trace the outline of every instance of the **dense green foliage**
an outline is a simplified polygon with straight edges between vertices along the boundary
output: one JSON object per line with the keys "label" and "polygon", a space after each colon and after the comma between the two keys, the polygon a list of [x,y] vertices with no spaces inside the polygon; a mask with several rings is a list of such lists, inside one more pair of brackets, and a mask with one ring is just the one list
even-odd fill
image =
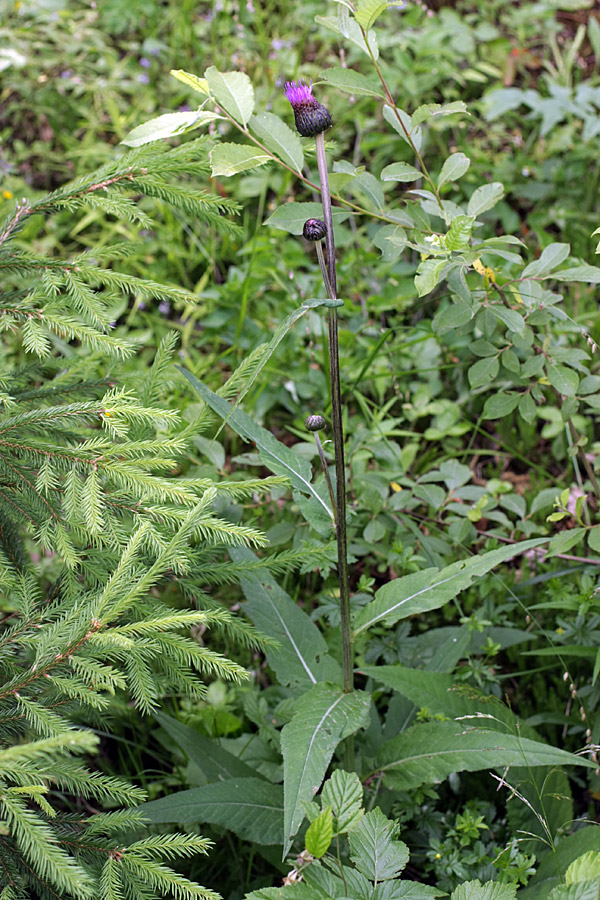
{"label": "dense green foliage", "polygon": [[[599,900],[600,637],[597,580],[600,551],[597,421],[600,414],[596,248],[600,87],[600,22],[587,0],[389,5],[378,0],[288,5],[104,0],[95,7],[76,0],[22,1],[3,11],[0,224],[0,613],[0,899],[212,897],[258,900],[428,900]],[[331,420],[325,293],[313,245],[301,238],[304,220],[321,215],[315,144],[296,135],[282,82],[311,78],[335,125],[325,134],[335,221],[346,464],[354,690],[344,691],[333,503],[305,417],[316,412]],[[331,434],[320,432],[334,478]]]}

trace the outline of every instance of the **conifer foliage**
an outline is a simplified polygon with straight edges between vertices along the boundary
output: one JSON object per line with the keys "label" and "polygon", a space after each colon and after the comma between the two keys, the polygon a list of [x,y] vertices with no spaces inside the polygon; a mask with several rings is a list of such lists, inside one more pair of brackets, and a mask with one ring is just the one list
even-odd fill
{"label": "conifer foliage", "polygon": [[203,139],[172,149],[139,150],[37,201],[21,201],[0,231],[0,270],[2,274],[0,394],[0,898],[93,898],[214,897],[169,866],[174,857],[207,853],[209,842],[200,836],[147,833],[135,808],[145,796],[139,788],[96,770],[89,758],[100,750],[94,724],[109,730],[115,699],[133,703],[143,715],[157,708],[163,695],[175,692],[198,697],[204,692],[202,673],[240,681],[246,674],[240,666],[194,639],[194,626],[225,629],[247,643],[257,640],[253,633],[207,597],[203,589],[215,564],[222,582],[228,578],[222,550],[229,545],[261,546],[265,541],[259,531],[219,519],[213,508],[219,494],[238,496],[265,489],[276,480],[223,483],[172,474],[194,435],[211,423],[210,413],[184,428],[164,397],[177,338],[168,334],[157,349],[153,365],[139,374],[126,363],[137,347],[111,325],[115,301],[126,295],[194,302],[189,292],[122,273],[115,266],[132,245],[112,247],[100,261],[97,253],[84,252],[72,258],[39,255],[29,247],[24,225],[33,217],[92,208],[146,227],[151,219],[138,202],[144,195],[194,214],[199,223],[226,231],[233,227],[222,214],[235,206],[180,180],[206,171],[206,146]]}

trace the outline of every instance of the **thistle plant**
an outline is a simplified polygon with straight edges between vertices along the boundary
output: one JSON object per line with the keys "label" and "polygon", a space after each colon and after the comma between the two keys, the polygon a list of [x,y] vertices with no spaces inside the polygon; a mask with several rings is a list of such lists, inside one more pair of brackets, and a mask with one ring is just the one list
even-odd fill
{"label": "thistle plant", "polygon": [[[293,109],[297,130],[302,136],[315,137],[316,152],[324,220],[310,219],[305,223],[303,231],[305,237],[315,240],[325,288],[331,301],[337,301],[337,280],[332,209],[325,149],[324,133],[332,124],[330,112],[312,95],[312,81],[309,86],[302,82],[287,82],[284,92]],[[338,325],[337,309],[333,306],[328,309],[328,326],[330,369],[330,384],[336,479],[336,528],[342,640],[342,656],[344,692],[353,691],[353,663],[347,555],[345,464],[344,455],[344,441],[339,362]],[[324,262],[319,239],[325,237],[326,258]]]}

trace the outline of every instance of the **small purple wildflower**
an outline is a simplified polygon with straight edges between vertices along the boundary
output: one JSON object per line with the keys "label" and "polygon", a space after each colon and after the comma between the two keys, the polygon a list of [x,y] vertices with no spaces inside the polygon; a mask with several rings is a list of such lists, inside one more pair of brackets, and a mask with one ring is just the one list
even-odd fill
{"label": "small purple wildflower", "polygon": [[137,81],[140,83],[144,84],[148,84],[150,81],[149,75],[145,72],[140,74],[137,77]]}
{"label": "small purple wildflower", "polygon": [[72,77],[73,73],[73,69],[64,69],[60,74],[61,79],[66,79]]}
{"label": "small purple wildflower", "polygon": [[158,311],[163,315],[167,315],[170,311],[170,304],[168,300],[162,300],[158,306]]}
{"label": "small purple wildflower", "polygon": [[327,108],[318,102],[313,95],[312,90],[312,79],[309,86],[302,81],[296,82],[286,82],[284,92],[293,109],[297,131],[303,136],[308,137],[314,136],[323,132],[331,126],[332,122],[331,116]]}
{"label": "small purple wildflower", "polygon": [[148,58],[144,57],[143,57],[139,59],[139,63],[141,67],[146,68],[150,68],[151,66],[151,62]]}
{"label": "small purple wildflower", "polygon": [[293,44],[291,40],[284,40],[276,38],[271,40],[271,45],[274,50],[278,51],[283,49],[287,49],[292,48]]}

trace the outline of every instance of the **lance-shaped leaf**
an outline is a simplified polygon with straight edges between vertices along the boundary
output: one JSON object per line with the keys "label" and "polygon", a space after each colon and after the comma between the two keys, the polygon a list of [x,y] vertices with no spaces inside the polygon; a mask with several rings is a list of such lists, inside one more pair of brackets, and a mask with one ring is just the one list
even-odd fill
{"label": "lance-shaped leaf", "polygon": [[302,146],[298,134],[291,129],[282,119],[270,112],[263,112],[251,117],[249,122],[250,128],[265,145],[282,160],[290,165],[301,174],[304,164],[304,156]]}
{"label": "lance-shaped leaf", "polygon": [[446,183],[455,181],[466,173],[470,165],[470,160],[466,155],[461,152],[456,152],[446,159],[441,169],[438,181],[438,188]]}
{"label": "lance-shaped leaf", "polygon": [[[401,790],[409,790],[422,784],[441,782],[452,772],[469,771],[517,766],[521,767],[579,765],[595,769],[595,764],[589,760],[537,741],[472,726],[476,718],[463,721],[434,722],[416,725],[382,745],[376,759],[377,770],[387,775],[390,784]],[[482,717],[481,722],[485,725],[486,719]]]}
{"label": "lance-shaped leaf", "polygon": [[151,142],[181,134],[194,127],[198,127],[210,121],[222,118],[219,114],[211,111],[196,110],[194,111],[168,113],[155,118],[135,128],[120,142],[130,147],[139,147]]}
{"label": "lance-shaped leaf", "polygon": [[[310,686],[319,682],[328,681],[341,684],[342,677],[339,665],[328,653],[327,643],[317,626],[268,573],[248,574],[239,579],[247,600],[244,609],[256,627],[264,634],[276,639],[277,644],[266,649],[267,660],[282,685],[301,686]],[[248,548],[231,548],[229,552],[235,562],[256,558]]]}
{"label": "lance-shaped leaf", "polygon": [[320,786],[337,745],[345,739],[367,724],[371,699],[369,695],[362,692],[344,693],[338,689],[324,684],[317,684],[299,699],[294,716],[281,732],[281,743],[284,762],[284,859],[304,817],[305,807],[313,798]]}
{"label": "lance-shaped leaf", "polygon": [[255,168],[271,161],[271,156],[264,151],[252,145],[229,143],[218,143],[211,150],[209,154],[212,175],[229,177],[238,173]]}
{"label": "lance-shaped leaf", "polygon": [[223,748],[217,741],[211,740],[195,730],[164,713],[159,712],[153,714],[158,722],[167,732],[177,745],[201,771],[209,782],[226,781],[235,778],[242,778],[255,777],[256,773],[254,769]]}
{"label": "lance-shaped leaf", "polygon": [[186,369],[177,367],[211,409],[219,415],[242,437],[256,444],[265,463],[275,474],[286,475],[296,489],[316,499],[333,522],[333,512],[312,485],[312,472],[310,463],[284,445],[240,409],[234,409],[230,403],[213,392]]}
{"label": "lance-shaped leaf", "polygon": [[482,576],[497,566],[545,542],[543,538],[516,543],[463,561],[456,562],[441,570],[431,568],[391,581],[376,592],[374,600],[362,609],[355,622],[354,633],[356,635],[384,619],[390,624],[414,614],[436,609],[455,597],[460,592],[471,585],[474,578]]}
{"label": "lance-shaped leaf", "polygon": [[257,778],[237,778],[176,793],[140,806],[139,810],[151,823],[183,823],[187,824],[208,823],[219,825],[232,831],[241,837],[262,844],[280,844],[282,840],[283,802],[282,787]]}
{"label": "lance-shaped leaf", "polygon": [[337,88],[348,93],[383,97],[381,86],[372,82],[366,77],[352,68],[333,67],[321,72],[320,77]]}
{"label": "lance-shaped leaf", "polygon": [[476,715],[481,713],[494,718],[496,725],[489,719],[486,726],[504,731],[507,723],[516,728],[517,718],[513,712],[494,696],[486,695],[464,685],[457,685],[452,675],[420,669],[414,669],[398,665],[384,665],[380,666],[362,666],[361,672],[399,692],[413,702],[417,708],[426,707],[432,715],[439,714],[454,718],[462,716]]}

